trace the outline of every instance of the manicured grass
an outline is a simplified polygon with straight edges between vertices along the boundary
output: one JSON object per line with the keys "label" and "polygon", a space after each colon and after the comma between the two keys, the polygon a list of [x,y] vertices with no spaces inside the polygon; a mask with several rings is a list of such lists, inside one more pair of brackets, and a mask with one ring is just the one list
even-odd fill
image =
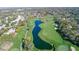
{"label": "manicured grass", "polygon": [[29,29],[27,33],[26,40],[29,40],[29,44],[27,45],[31,44],[32,44],[32,45],[29,50],[35,51],[40,50],[36,48],[33,43],[33,38],[32,31],[35,25],[35,20],[38,18],[31,18],[33,19],[28,19],[27,23],[28,27],[28,29]]}
{"label": "manicured grass", "polygon": [[[60,45],[64,43],[62,38],[61,37],[56,31],[54,28],[53,23],[55,23],[51,20],[53,20],[53,17],[50,18],[50,16],[46,16],[46,17],[43,18],[45,19],[39,19],[45,23],[42,23],[40,26],[42,29],[39,34],[40,38],[45,41],[52,45],[55,44],[55,46],[56,46]],[[28,23],[29,32],[28,30],[27,37],[30,37],[30,41],[32,39],[31,43],[33,44],[33,37],[32,32],[33,28],[35,24],[34,21],[35,23],[36,18],[28,20],[27,24]],[[34,45],[32,46],[32,50],[40,50],[36,48],[35,49]],[[47,20],[49,19],[49,21],[47,23],[46,20]],[[52,22],[51,23],[51,21],[52,21]]]}
{"label": "manicured grass", "polygon": [[42,24],[40,26],[42,30],[40,31],[39,35],[41,38],[42,39],[48,42],[52,45],[54,44],[55,46],[56,47],[60,45],[64,44],[62,37],[58,34],[54,28],[55,28],[53,25],[54,21],[53,23],[53,17],[50,18],[50,16],[49,16],[44,17],[48,20],[46,23],[46,20],[44,20],[45,22]]}
{"label": "manicured grass", "polygon": [[[47,42],[53,46],[54,44],[55,48],[59,48],[58,47],[61,49],[62,48],[58,46],[64,45],[70,47],[68,46],[72,46],[76,48],[76,50],[78,50],[79,52],[79,47],[76,46],[69,42],[64,40],[61,36],[54,28],[55,28],[53,24],[54,24],[54,20],[53,16],[48,15],[46,16],[42,19],[38,19],[40,20],[44,22],[45,23],[43,23],[40,25],[41,29],[40,33],[38,34],[41,39]],[[28,26],[27,27],[25,26],[21,28],[20,27],[20,31],[18,31],[18,35],[14,38],[13,43],[14,41],[14,45],[11,49],[11,50],[15,49],[13,50],[20,50],[20,45],[22,41],[22,39],[26,34],[26,40],[28,41],[28,45],[30,45],[32,46],[28,49],[34,51],[39,50],[41,49],[37,49],[34,45],[33,42],[33,38],[32,31],[35,25],[35,20],[38,18],[32,18],[27,20],[27,24]],[[26,33],[26,29],[24,32],[23,28],[24,29],[27,28],[30,30],[27,30],[27,34],[24,33]],[[65,48],[65,47],[64,46],[64,48]],[[64,49],[63,48],[63,50],[64,50]]]}
{"label": "manicured grass", "polygon": [[[39,34],[39,35],[41,39],[46,41],[50,43],[52,46],[54,43],[55,48],[57,48],[61,45],[65,45],[71,47],[69,46],[73,46],[77,51],[79,51],[79,47],[77,47],[77,46],[72,44],[72,43],[69,42],[64,40],[61,36],[54,28],[55,28],[53,24],[54,24],[53,16],[46,16],[44,20],[43,19],[44,23],[40,25],[41,29],[42,29]],[[45,19],[46,19],[46,20],[45,21]],[[48,21],[47,22],[47,20],[48,20]],[[63,48],[63,50],[64,50],[64,49]]]}
{"label": "manicured grass", "polygon": [[78,50],[79,52],[79,47],[73,44],[68,41],[64,41],[65,43],[66,44],[75,48],[77,52]]}
{"label": "manicured grass", "polygon": [[9,50],[20,50],[21,45],[22,41],[22,40],[24,37],[27,30],[26,31],[26,26],[22,26],[18,28],[19,30],[17,33],[17,35],[14,39],[13,37],[12,43],[13,41],[13,45],[11,49]]}

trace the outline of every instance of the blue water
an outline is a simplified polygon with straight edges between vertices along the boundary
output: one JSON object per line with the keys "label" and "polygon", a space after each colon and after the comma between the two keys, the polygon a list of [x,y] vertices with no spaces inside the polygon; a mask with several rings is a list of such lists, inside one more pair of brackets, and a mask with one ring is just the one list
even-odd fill
{"label": "blue water", "polygon": [[48,49],[46,50],[52,49],[52,46],[48,43],[42,40],[38,35],[41,30],[42,29],[38,26],[42,23],[44,23],[40,21],[42,20],[36,20],[35,23],[35,27],[34,27],[32,32],[33,36],[33,42],[35,47],[39,49]]}

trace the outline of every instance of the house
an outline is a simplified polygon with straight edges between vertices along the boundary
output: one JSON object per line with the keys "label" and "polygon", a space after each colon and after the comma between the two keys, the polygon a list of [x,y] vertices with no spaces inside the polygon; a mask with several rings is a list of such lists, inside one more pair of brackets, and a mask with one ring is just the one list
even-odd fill
{"label": "house", "polygon": [[4,34],[8,34],[7,35],[16,33],[16,32],[15,28],[10,28],[7,33],[6,31]]}
{"label": "house", "polygon": [[1,30],[7,25],[4,24],[2,25],[0,25],[0,30]]}
{"label": "house", "polygon": [[5,17],[5,22],[8,23],[8,17]]}
{"label": "house", "polygon": [[19,21],[24,21],[25,20],[23,16],[18,15],[18,16],[15,20],[11,21],[11,23],[9,24],[15,23],[15,25],[18,25],[19,23]]}

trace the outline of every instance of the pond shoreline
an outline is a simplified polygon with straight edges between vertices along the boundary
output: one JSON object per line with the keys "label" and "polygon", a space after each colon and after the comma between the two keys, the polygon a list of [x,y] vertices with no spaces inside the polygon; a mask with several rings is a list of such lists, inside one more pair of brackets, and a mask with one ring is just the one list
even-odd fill
{"label": "pond shoreline", "polygon": [[41,50],[45,49],[43,50],[48,50],[52,49],[52,46],[48,43],[42,40],[41,39],[38,35],[41,29],[39,26],[41,23],[44,23],[39,20],[36,20],[35,23],[35,27],[34,27],[32,32],[33,36],[33,42],[35,47],[39,49],[43,49]]}

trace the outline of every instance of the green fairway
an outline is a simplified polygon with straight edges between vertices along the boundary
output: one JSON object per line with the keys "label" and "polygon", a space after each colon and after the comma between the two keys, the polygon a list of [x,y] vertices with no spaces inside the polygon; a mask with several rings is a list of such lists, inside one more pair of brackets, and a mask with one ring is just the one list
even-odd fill
{"label": "green fairway", "polygon": [[[53,16],[47,16],[44,18],[48,20],[47,23],[45,19],[44,22],[44,23],[39,26],[42,28],[42,29],[39,34],[39,37],[40,35],[41,39],[44,39],[42,40],[49,42],[52,46],[54,43],[55,48],[56,48],[61,45],[63,45],[72,46],[76,48],[76,50],[78,50],[79,52],[79,47],[77,47],[77,46],[72,44],[72,43],[65,41],[61,36],[55,29],[54,24],[53,26],[54,23]],[[64,50],[64,49],[63,48],[63,50]]]}
{"label": "green fairway", "polygon": [[[56,28],[52,25],[54,24],[53,19],[53,17],[50,18],[50,16],[46,16],[46,19],[48,19],[48,21],[43,23],[43,24],[40,25],[40,26],[42,29],[39,34],[40,37],[44,40],[52,44],[53,45],[54,44],[56,46],[60,45],[64,43],[62,38],[61,37],[56,31],[54,28]],[[46,20],[45,19],[45,21],[46,21]]]}
{"label": "green fairway", "polygon": [[0,51],[79,51],[79,21],[78,17],[79,15],[78,10],[79,8],[74,8],[68,7],[70,8],[64,7],[48,7],[50,8],[46,7],[39,7],[41,8],[37,7],[31,8],[32,7],[26,8],[28,7],[20,7],[15,8],[1,8],[0,15]]}
{"label": "green fairway", "polygon": [[22,39],[23,39],[25,35],[27,30],[26,31],[27,26],[25,25],[26,26],[22,26],[18,28],[17,36],[12,40],[13,44],[14,44],[10,50],[19,50],[23,47],[21,45],[22,43]]}
{"label": "green fairway", "polygon": [[[39,26],[42,28],[42,29],[39,34],[39,37],[43,40],[49,43],[53,46],[54,43],[55,45],[56,46],[64,44],[63,40],[59,34],[58,34],[54,28],[53,23],[55,23],[51,20],[53,20],[53,17],[50,18],[50,16],[46,16],[45,19],[39,19],[44,22],[44,23]],[[27,34],[27,40],[29,36],[30,38],[30,40],[33,45],[33,41],[32,43],[33,39],[32,32],[34,25],[35,19],[32,19],[28,20],[28,26],[29,30]],[[33,46],[32,45],[32,50],[40,50],[38,49]],[[46,20],[49,19],[49,21],[47,23]],[[32,38],[32,42],[31,40]]]}
{"label": "green fairway", "polygon": [[[35,50],[39,50],[38,49],[34,47],[33,40],[32,31],[35,24],[34,25],[35,19],[35,18],[31,19],[28,19],[27,24],[28,32],[27,30],[26,39],[27,45],[29,48],[27,49],[29,50],[33,50],[31,51]],[[29,47],[30,45],[32,47]]]}
{"label": "green fairway", "polygon": [[[40,26],[41,30],[38,35],[39,35],[39,36],[43,41],[47,42],[51,45],[53,46],[53,44],[56,49],[57,50],[61,50],[62,48],[62,52],[64,49],[65,51],[71,49],[68,47],[72,46],[76,48],[76,50],[79,50],[79,48],[71,43],[64,40],[59,33],[55,30],[55,26],[53,25],[54,23],[54,17],[49,15],[48,15],[43,18],[45,19],[38,19],[41,20],[43,22]],[[27,26],[20,27],[20,28],[17,35],[12,41],[14,44],[10,50],[20,50],[21,49],[20,46],[22,42],[22,37],[23,39],[25,35],[26,44],[27,42],[26,46],[28,46],[28,50],[36,51],[37,50],[41,50],[39,49],[38,49],[34,46],[33,39],[32,31],[35,25],[35,20],[38,18],[31,18],[33,19],[28,19],[27,24]],[[63,44],[64,47],[62,47]],[[29,30],[26,30],[27,29]]]}

